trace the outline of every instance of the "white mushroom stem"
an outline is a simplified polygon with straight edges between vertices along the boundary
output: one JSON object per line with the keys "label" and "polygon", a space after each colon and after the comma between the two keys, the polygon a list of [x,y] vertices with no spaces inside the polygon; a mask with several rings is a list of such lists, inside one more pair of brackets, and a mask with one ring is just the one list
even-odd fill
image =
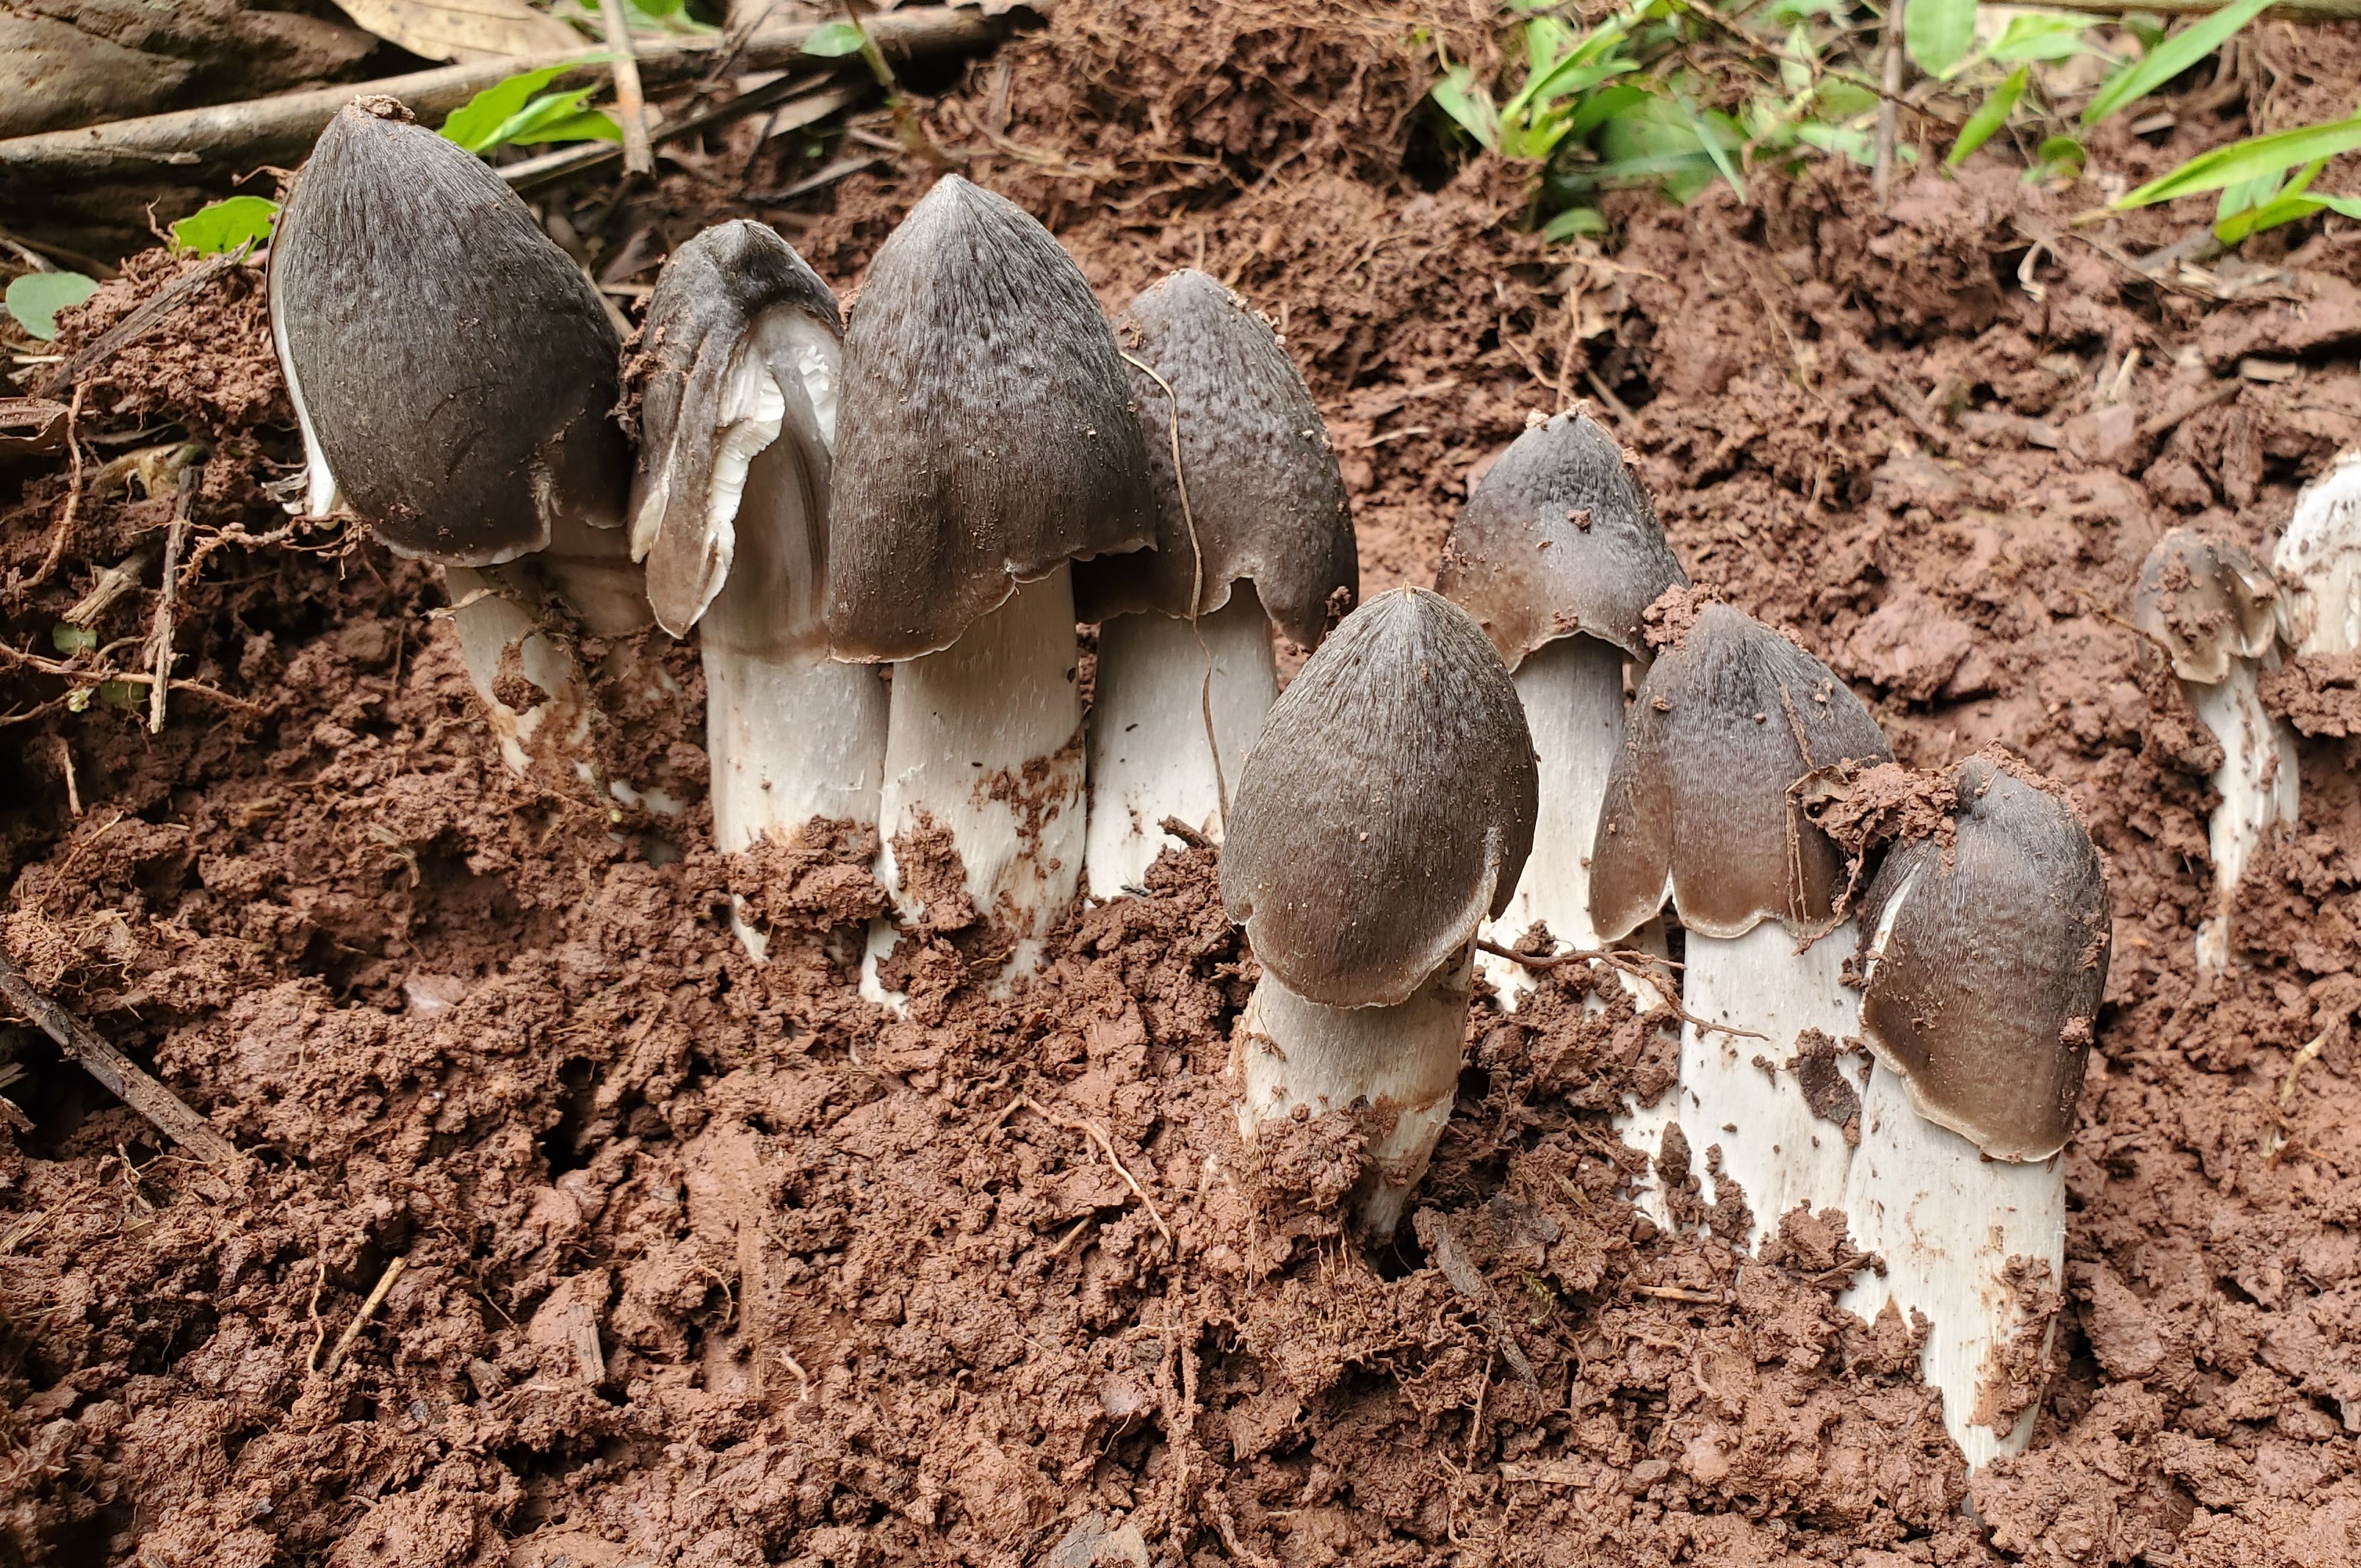
{"label": "white mushroom stem", "polygon": [[837,663],[805,651],[756,655],[718,646],[717,629],[708,619],[702,649],[707,685],[707,730],[716,847],[722,854],[741,852],[763,839],[788,843],[815,817],[874,823],[878,810],[888,718],[887,689],[873,666]]}
{"label": "white mushroom stem", "polygon": [[2200,970],[2215,973],[2227,968],[2232,943],[2231,921],[2237,888],[2251,856],[2275,831],[2296,821],[2299,804],[2298,764],[2293,734],[2264,707],[2257,691],[2258,664],[2255,660],[2230,658],[2225,678],[2218,684],[2183,683],[2198,718],[2221,744],[2224,759],[2212,779],[2220,798],[2209,823],[2209,845],[2215,878],[2215,910],[2200,927],[2196,945]]}
{"label": "white mushroom stem", "polygon": [[1902,1078],[1881,1062],[1874,1065],[1861,1107],[1861,1144],[1853,1155],[1844,1203],[1854,1245],[1883,1257],[1886,1274],[1862,1273],[1840,1299],[1841,1306],[1872,1321],[1891,1299],[1906,1324],[1913,1311],[1925,1315],[1930,1329],[1921,1354],[1921,1374],[1942,1396],[1945,1425],[1973,1471],[1999,1454],[2021,1453],[2029,1439],[2038,1403],[2017,1415],[2005,1433],[1975,1423],[1980,1399],[1996,1359],[2020,1327],[2021,1305],[2004,1276],[2011,1257],[2047,1261],[2053,1283],[2062,1279],[2066,1193],[2061,1154],[2034,1164],[1989,1159],[1971,1141],[1916,1114]]}
{"label": "white mushroom stem", "polygon": [[[1741,1186],[1754,1218],[1747,1241],[1751,1247],[1799,1202],[1817,1212],[1841,1202],[1851,1153],[1839,1126],[1816,1115],[1787,1063],[1797,1056],[1797,1036],[1817,1028],[1837,1041],[1858,1033],[1859,994],[1843,984],[1843,961],[1856,950],[1855,927],[1848,920],[1799,953],[1796,938],[1776,919],[1765,919],[1738,938],[1718,938],[1691,930],[1686,944],[1682,1005],[1692,1016],[1764,1038],[1683,1025],[1677,1118],[1690,1146],[1693,1170],[1705,1180],[1708,1149],[1719,1145],[1720,1176]],[[1776,1070],[1754,1065],[1758,1056]]]}
{"label": "white mushroom stem", "polygon": [[2279,588],[2287,639],[2300,656],[2350,654],[2361,651],[2361,449],[2342,453],[2330,471],[2303,491],[2271,564]]}
{"label": "white mushroom stem", "polygon": [[[1014,976],[1038,968],[1042,937],[1072,901],[1081,872],[1084,830],[1078,653],[1070,568],[1061,564],[1049,576],[1019,587],[1002,606],[974,622],[950,648],[894,665],[879,822],[885,839],[878,872],[906,922],[923,913],[901,882],[892,839],[930,823],[947,831],[964,866],[966,891],[978,915],[1016,944],[1005,973]],[[873,932],[867,981],[873,994],[879,934]]]}
{"label": "white mushroom stem", "polygon": [[1226,791],[1235,788],[1244,757],[1277,695],[1276,663],[1268,620],[1251,584],[1241,580],[1224,607],[1191,622],[1154,612],[1122,615],[1101,626],[1088,760],[1089,806],[1085,861],[1091,894],[1104,901],[1137,885],[1165,843],[1160,823],[1168,815],[1214,839],[1221,837]]}
{"label": "white mushroom stem", "polygon": [[1292,992],[1266,970],[1236,1026],[1230,1069],[1242,1085],[1237,1110],[1241,1134],[1250,1145],[1265,1124],[1283,1122],[1301,1105],[1315,1117],[1332,1111],[1363,1112],[1368,1167],[1348,1200],[1356,1218],[1376,1235],[1391,1234],[1406,1207],[1409,1192],[1424,1172],[1452,1109],[1462,1058],[1472,979],[1472,946],[1442,965],[1407,1002],[1390,1006],[1340,1008],[1317,1003]]}

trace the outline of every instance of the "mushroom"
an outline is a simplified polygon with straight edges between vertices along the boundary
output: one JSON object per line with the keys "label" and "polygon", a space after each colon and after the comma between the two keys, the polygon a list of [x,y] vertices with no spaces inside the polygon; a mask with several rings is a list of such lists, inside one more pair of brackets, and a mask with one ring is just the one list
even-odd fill
{"label": "mushroom", "polygon": [[[1642,625],[1644,609],[1669,588],[1688,586],[1644,490],[1611,435],[1581,413],[1561,413],[1525,431],[1488,470],[1447,536],[1436,588],[1469,612],[1487,631],[1515,680],[1539,757],[1543,809],[1532,856],[1492,940],[1511,947],[1538,921],[1558,940],[1586,950],[1602,946],[1588,916],[1592,843],[1609,771],[1621,748],[1626,658],[1644,669],[1653,656]],[[1502,962],[1496,977],[1508,1005],[1532,983],[1522,967]]]}
{"label": "mushroom", "polygon": [[1075,595],[1082,620],[1101,622],[1088,760],[1090,807],[1085,860],[1090,893],[1104,900],[1138,883],[1158,853],[1167,816],[1217,839],[1241,759],[1278,693],[1271,627],[1307,649],[1319,645],[1331,615],[1350,609],[1357,592],[1357,556],[1342,478],[1319,411],[1270,327],[1235,295],[1204,273],[1181,269],[1137,297],[1122,323],[1157,507],[1156,549],[1099,559],[1075,570]]}
{"label": "mushroom", "polygon": [[1925,1378],[1943,1393],[1946,1425],[1974,1469],[1998,1453],[2021,1452],[2031,1432],[2034,1402],[1996,1399],[2002,1354],[2037,1332],[2043,1365],[2049,1326],[2029,1321],[2010,1277],[2046,1263],[2051,1286],[2061,1282],[2065,1221],[2063,1146],[2070,1137],[2110,956],[2110,900],[2101,861],[2072,806],[2012,765],[1975,756],[1954,769],[1949,842],[1936,834],[1895,845],[1863,897],[1861,1036],[1875,1057],[1860,1110],[1861,1142],[1853,1156],[1843,1202],[1856,1245],[1883,1255],[1886,1272],[1852,1286],[1841,1304],[1872,1319],[1890,1301],[1905,1320],[1916,1310],[1931,1325],[1920,1356]]}
{"label": "mushroom", "polygon": [[1352,1112],[1364,1117],[1368,1163],[1349,1201],[1370,1232],[1390,1234],[1440,1135],[1455,1092],[1472,981],[1473,941],[1479,923],[1504,908],[1533,840],[1538,785],[1532,744],[1515,692],[1483,631],[1446,598],[1407,587],[1376,596],[1339,625],[1274,706],[1241,769],[1219,876],[1228,915],[1242,925],[1263,972],[1235,1032],[1232,1069],[1243,1085],[1237,1115],[1244,1138],[1296,1113]]}
{"label": "mushroom", "polygon": [[1750,1242],[1798,1202],[1817,1211],[1839,1200],[1850,1150],[1836,1126],[1817,1118],[1795,1075],[1784,1069],[1806,1029],[1839,1039],[1851,1035],[1858,1004],[1842,974],[1852,944],[1839,897],[1846,868],[1840,851],[1801,810],[1795,787],[1824,769],[1891,761],[1888,745],[1861,701],[1822,664],[1778,633],[1726,606],[1675,594],[1662,603],[1659,656],[1637,689],[1594,839],[1589,905],[1594,928],[1606,940],[1620,940],[1660,911],[1668,891],[1686,936],[1682,1004],[1694,1020],[1682,1030],[1677,1118],[1690,1147],[1718,1160],[1717,1194],[1734,1182],[1752,1210]]}
{"label": "mushroom", "polygon": [[2217,972],[2228,967],[2236,888],[2254,852],[2275,830],[2296,822],[2298,808],[2298,767],[2293,734],[2264,707],[2257,686],[2261,668],[2278,663],[2277,586],[2249,553],[2234,543],[2178,528],[2159,540],[2143,566],[2134,602],[2134,623],[2166,651],[2201,723],[2218,740],[2224,757],[2212,780],[2219,798],[2209,822],[2209,847],[2215,877],[2214,912],[2201,924],[2195,950],[2200,971]]}
{"label": "mushroom", "polygon": [[2361,652],[2361,448],[2342,454],[2328,472],[2305,488],[2273,557],[2273,569],[2281,587],[2286,641],[2298,657],[2351,655]]}
{"label": "mushroom", "polygon": [[829,660],[824,622],[830,465],[841,360],[837,300],[827,285],[774,230],[745,219],[707,229],[667,258],[650,298],[641,352],[628,372],[642,390],[639,422],[643,447],[632,502],[631,554],[647,564],[648,593],[660,626],[677,638],[700,624],[715,841],[725,855],[765,840],[794,842],[814,818],[875,826],[887,725],[886,690],[874,667]]}
{"label": "mushroom", "polygon": [[[525,773],[536,754],[578,755],[588,736],[590,707],[573,659],[543,633],[539,610],[554,597],[595,637],[633,632],[649,620],[642,582],[621,530],[631,455],[610,414],[618,397],[618,336],[592,286],[497,174],[475,156],[422,126],[393,98],[368,95],[345,107],[326,127],[296,181],[271,246],[269,304],[274,342],[305,443],[310,510],[325,513],[342,501],[392,551],[444,566],[464,660],[511,769]],[[514,646],[520,673],[548,697],[519,709],[496,693],[504,656]]]}
{"label": "mushroom", "polygon": [[[1143,442],[1115,339],[1077,267],[1039,223],[1003,198],[947,174],[878,248],[845,334],[842,401],[829,529],[826,623],[835,658],[895,663],[879,823],[886,835],[943,830],[962,861],[965,894],[1011,944],[1009,974],[1036,967],[1042,936],[1072,898],[1082,861],[1084,770],[1071,560],[1142,547],[1152,540],[1153,514]],[[919,914],[889,837],[878,871],[906,918]],[[873,937],[868,979],[874,992],[874,961],[891,937]]]}

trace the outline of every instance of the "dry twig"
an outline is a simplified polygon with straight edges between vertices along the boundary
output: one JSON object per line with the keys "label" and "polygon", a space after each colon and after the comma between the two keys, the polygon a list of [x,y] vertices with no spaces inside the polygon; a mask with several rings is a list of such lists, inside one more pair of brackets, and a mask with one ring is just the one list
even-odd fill
{"label": "dry twig", "polygon": [[340,1336],[324,1368],[327,1376],[335,1376],[368,1321],[372,1317],[405,1268],[407,1260],[405,1254],[391,1260],[350,1323]]}
{"label": "dry twig", "polygon": [[623,163],[628,175],[643,176],[653,172],[653,153],[647,125],[644,92],[623,0],[601,0],[599,8],[607,49],[610,54],[618,118],[621,128]]}
{"label": "dry twig", "polygon": [[189,513],[201,471],[194,464],[181,469],[174,515],[168,531],[159,598],[149,641],[152,677],[149,691],[148,731],[152,734],[161,733],[170,685],[177,592],[177,568],[184,548],[189,524]]}

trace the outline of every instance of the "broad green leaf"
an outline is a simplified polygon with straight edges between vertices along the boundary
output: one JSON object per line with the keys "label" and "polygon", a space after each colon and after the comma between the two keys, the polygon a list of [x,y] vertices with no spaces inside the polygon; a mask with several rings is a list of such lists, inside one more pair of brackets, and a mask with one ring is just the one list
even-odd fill
{"label": "broad green leaf", "polygon": [[801,48],[804,54],[818,58],[839,58],[860,52],[865,40],[862,29],[850,21],[837,20],[818,27]]}
{"label": "broad green leaf", "polygon": [[174,247],[197,256],[226,255],[247,244],[258,245],[268,241],[280,209],[278,203],[261,196],[243,195],[220,200],[170,225]]}
{"label": "broad green leaf", "polygon": [[2186,195],[2218,190],[2236,182],[2281,173],[2290,169],[2361,148],[2361,115],[2348,119],[2301,127],[2250,138],[2201,153],[2162,177],[2122,196],[2113,204],[2119,210],[2139,207]]}
{"label": "broad green leaf", "polygon": [[2127,104],[2149,94],[2212,54],[2273,0],[2235,0],[2228,6],[2202,18],[2148,50],[2138,61],[2129,63],[2110,76],[2080,116],[2085,126],[2095,125]]}
{"label": "broad green leaf", "polygon": [[82,627],[65,622],[53,623],[51,630],[52,646],[59,654],[68,657],[100,646],[100,635],[94,629]]}
{"label": "broad green leaf", "polygon": [[1565,133],[1570,137],[1582,137],[1604,125],[1639,110],[1653,100],[1653,95],[1637,84],[1619,82],[1602,88],[1587,96],[1567,123]]}
{"label": "broad green leaf", "polygon": [[2284,180],[2282,170],[2226,185],[2222,190],[2217,203],[2216,227],[2235,214],[2268,204],[2282,195],[2298,193],[2311,183],[2324,165],[2317,162],[2308,166],[2292,181]]}
{"label": "broad green leaf", "polygon": [[1837,120],[1850,120],[1876,109],[1880,100],[1875,93],[1857,83],[1833,76],[1826,76],[1821,81],[1817,93],[1817,101],[1826,117]]}
{"label": "broad green leaf", "polygon": [[604,113],[587,109],[584,104],[594,90],[589,88],[538,95],[493,133],[486,148],[587,140],[620,141],[620,127]]}
{"label": "broad green leaf", "polygon": [[440,133],[468,151],[480,153],[496,145],[496,134],[525,108],[528,103],[559,75],[591,60],[586,60],[552,65],[513,75],[481,91],[445,120]]}
{"label": "broad green leaf", "polygon": [[1946,167],[1955,168],[2003,128],[2025,94],[2029,82],[2029,67],[2020,65],[2003,83],[1993,89],[1965,123],[1945,159]]}
{"label": "broad green leaf", "polygon": [[85,302],[99,287],[94,280],[77,272],[29,272],[11,280],[5,292],[5,306],[10,315],[31,335],[45,342],[54,339],[57,330],[55,317],[59,313]]}
{"label": "broad green leaf", "polygon": [[2002,63],[2052,61],[2091,51],[2092,46],[2086,38],[2090,18],[2053,13],[2029,12],[2014,15],[1983,52],[1984,57]]}
{"label": "broad green leaf", "polygon": [[2022,177],[2022,182],[2030,184],[2071,170],[2078,175],[2086,163],[2086,154],[2081,143],[2072,137],[2059,135],[2045,138],[2037,147],[2034,163]]}
{"label": "broad green leaf", "polygon": [[[1874,144],[1866,130],[1848,126],[1806,123],[1797,127],[1798,139],[1824,152],[1842,157],[1863,167],[1874,163]],[[1898,150],[1906,158],[1914,149],[1905,147]]]}
{"label": "broad green leaf", "polygon": [[1578,206],[1569,208],[1554,216],[1541,230],[1542,236],[1550,243],[1561,243],[1577,236],[1605,235],[1609,226],[1602,214],[1593,207]]}
{"label": "broad green leaf", "polygon": [[1500,139],[1500,117],[1487,90],[1474,82],[1471,69],[1465,64],[1452,67],[1430,92],[1433,101],[1487,150],[1498,151]]}
{"label": "broad green leaf", "polygon": [[1964,59],[1974,43],[1977,0],[1908,0],[1903,17],[1904,43],[1909,57],[1927,74],[1939,76]]}
{"label": "broad green leaf", "polygon": [[[1699,143],[1712,159],[1715,166],[1742,203],[1746,201],[1746,189],[1743,176],[1723,138],[1723,127],[1715,125],[1685,102],[1680,106]],[[1733,130],[1730,131],[1730,140],[1732,146],[1743,141],[1743,137]]]}
{"label": "broad green leaf", "polygon": [[620,143],[622,139],[621,126],[613,117],[602,111],[586,109],[573,115],[549,121],[537,126],[534,134],[511,138],[518,145],[533,145],[598,141]]}

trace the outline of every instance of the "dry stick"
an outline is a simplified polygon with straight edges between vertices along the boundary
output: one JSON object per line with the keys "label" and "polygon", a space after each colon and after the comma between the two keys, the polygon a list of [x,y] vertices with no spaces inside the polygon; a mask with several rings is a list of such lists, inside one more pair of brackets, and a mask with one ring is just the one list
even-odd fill
{"label": "dry stick", "polygon": [[79,819],[84,813],[79,794],[77,777],[70,743],[62,733],[53,737],[71,816]]}
{"label": "dry stick", "polygon": [[[798,97],[815,83],[807,77],[768,84],[706,110],[662,125],[650,133],[651,145],[664,144],[789,100],[774,117],[770,136],[808,125],[859,100],[862,89],[839,86]],[[614,145],[592,142],[563,148],[502,167],[498,172],[511,188],[521,192],[537,190],[601,168],[623,157],[623,149]]]}
{"label": "dry stick", "polygon": [[169,1137],[203,1163],[215,1166],[236,1165],[241,1157],[235,1146],[205,1120],[148,1072],[121,1053],[84,1022],[34,987],[23,971],[4,953],[0,953],[0,991],[18,1011],[39,1025],[65,1054],[121,1101],[141,1113]]}
{"label": "dry stick", "polygon": [[1027,1096],[1019,1094],[1010,1109],[1022,1108],[1030,1110],[1053,1125],[1071,1131],[1082,1133],[1095,1142],[1117,1174],[1142,1202],[1168,1245],[1178,1245],[1151,1198],[1116,1155],[1108,1134],[1094,1122],[1076,1122],[1059,1117]]}
{"label": "dry stick", "polygon": [[107,609],[126,594],[142,584],[146,573],[157,561],[154,548],[143,545],[116,565],[100,570],[89,593],[63,614],[62,620],[70,625],[85,628],[93,625]]}
{"label": "dry stick", "polygon": [[174,516],[168,531],[159,600],[150,636],[152,681],[150,685],[148,727],[150,734],[159,734],[163,727],[172,659],[178,565],[184,547],[189,523],[189,511],[202,469],[192,464],[180,473]]}
{"label": "dry stick", "polygon": [[622,155],[626,171],[633,176],[653,173],[653,152],[647,127],[644,94],[623,0],[601,0],[600,10],[606,44],[612,60],[613,82],[622,137]]}
{"label": "dry stick", "polygon": [[390,1261],[351,1322],[340,1336],[323,1370],[327,1375],[334,1377],[368,1321],[371,1318],[406,1266],[406,1254]]}
{"label": "dry stick", "polygon": [[[109,669],[90,670],[36,655],[0,642],[0,663],[9,667],[23,667],[93,687],[111,683],[144,686],[153,685],[155,677],[147,673]],[[236,711],[258,717],[268,716],[272,710],[265,705],[241,699],[201,682],[177,677],[168,682],[171,690],[198,694]]]}
{"label": "dry stick", "polygon": [[33,397],[45,398],[70,383],[73,383],[78,409],[82,378],[112,358],[116,352],[153,332],[166,317],[231,267],[243,261],[251,242],[234,252],[215,257],[173,281],[116,324],[51,369],[31,389]]}
{"label": "dry stick", "polygon": [[2188,419],[2202,411],[2235,398],[2243,389],[2244,383],[2239,378],[2233,377],[2188,401],[2169,408],[2142,423],[2136,433],[2141,439],[2150,439],[2168,433]]}
{"label": "dry stick", "polygon": [[1904,0],[1890,0],[1883,29],[1883,89],[1878,111],[1873,172],[1873,195],[1876,205],[1882,212],[1888,204],[1898,129],[1898,94],[1902,84]]}

